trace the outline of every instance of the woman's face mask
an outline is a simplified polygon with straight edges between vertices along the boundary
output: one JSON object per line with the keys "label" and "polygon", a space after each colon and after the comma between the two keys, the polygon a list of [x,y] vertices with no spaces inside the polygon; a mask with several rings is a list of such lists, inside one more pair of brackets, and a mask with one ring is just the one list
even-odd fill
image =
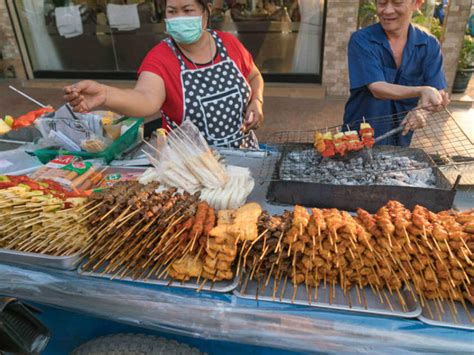
{"label": "woman's face mask", "polygon": [[176,17],[168,19],[165,19],[166,27],[166,31],[177,43],[182,44],[191,44],[197,42],[201,36],[203,31],[202,26],[202,16],[184,16],[180,17]]}

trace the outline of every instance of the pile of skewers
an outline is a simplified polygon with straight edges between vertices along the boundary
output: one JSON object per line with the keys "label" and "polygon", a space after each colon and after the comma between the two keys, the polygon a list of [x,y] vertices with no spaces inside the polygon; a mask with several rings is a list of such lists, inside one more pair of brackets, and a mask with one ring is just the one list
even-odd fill
{"label": "pile of skewers", "polygon": [[229,280],[245,271],[244,289],[249,280],[257,280],[261,288],[266,288],[273,279],[274,297],[280,285],[290,283],[294,288],[294,297],[298,285],[304,284],[309,295],[316,294],[319,287],[329,285],[334,296],[336,284],[345,294],[355,287],[359,298],[364,297],[364,289],[369,286],[380,300],[390,305],[388,294],[397,296],[403,309],[408,306],[402,295],[405,289],[423,304],[428,300],[445,301],[452,305],[454,301],[474,303],[474,211],[456,214],[451,212],[433,213],[418,205],[412,212],[396,201],[391,201],[373,215],[359,208],[356,216],[334,209],[312,209],[310,214],[306,208],[298,206],[282,215],[271,216],[254,202],[235,210],[222,210],[217,212],[195,194],[180,192],[173,188],[164,188],[155,182],[144,187],[136,182],[123,182],[106,191],[94,194],[87,206],[95,211],[88,219],[90,237],[86,252],[87,260],[82,269],[118,278],[179,280],[183,282],[196,278],[196,284]]}
{"label": "pile of skewers", "polygon": [[360,131],[350,130],[343,132],[338,132],[334,135],[330,132],[320,133],[322,132],[316,132],[314,138],[314,147],[324,158],[334,157],[337,155],[343,156],[348,152],[358,151],[364,148],[372,148],[375,142],[374,135],[374,131],[370,124],[364,121],[360,126]]}
{"label": "pile of skewers", "polygon": [[68,256],[80,252],[87,242],[88,235],[85,225],[87,213],[95,213],[92,209],[87,210],[86,199],[78,197],[70,197],[69,193],[53,182],[36,181],[24,176],[3,176],[0,185],[0,236],[0,248],[15,250],[15,251],[41,253],[56,256]]}
{"label": "pile of skewers", "polygon": [[123,182],[106,191],[94,194],[91,198],[98,213],[88,219],[91,241],[86,249],[87,262],[82,266],[83,270],[112,275],[121,278],[129,277],[135,279],[164,279],[169,275],[177,280],[186,281],[193,277],[200,278],[204,272],[204,261],[206,257],[209,234],[215,223],[215,211],[206,203],[199,200],[199,194],[190,194],[186,192],[180,192],[175,188],[162,188],[159,183],[150,183],[144,187],[137,182]]}
{"label": "pile of skewers", "polygon": [[236,210],[223,210],[218,213],[204,201],[200,201],[198,193],[179,192],[176,188],[164,188],[157,182],[143,186],[136,182],[118,183],[108,190],[91,195],[91,204],[97,213],[89,217],[88,224],[90,235],[90,241],[85,251],[86,262],[82,266],[82,270],[112,276],[112,278],[126,278],[146,280],[166,279],[177,280],[184,282],[194,278],[203,287],[208,280],[213,283],[224,280],[232,280],[235,275],[233,268],[240,243],[251,242],[257,238],[257,220],[262,211],[259,205],[255,203],[247,204]]}
{"label": "pile of skewers", "polygon": [[403,310],[408,307],[403,295],[407,291],[424,305],[431,299],[439,314],[443,312],[443,303],[456,313],[454,302],[461,302],[469,315],[466,301],[474,305],[474,210],[461,213],[447,211],[435,214],[418,205],[411,211],[396,201],[390,201],[375,214],[359,209],[356,215],[334,209],[308,209],[299,206],[280,215],[271,216],[256,203],[249,203],[237,209],[217,211],[199,198],[199,193],[192,194],[152,183],[144,186],[135,181],[121,182],[106,190],[93,194],[89,199],[69,197],[67,192],[53,183],[38,182],[25,177],[7,177],[0,182],[0,248],[62,256],[83,251],[87,259],[81,269],[119,278],[176,280],[184,282],[194,279],[201,290],[207,282],[230,280],[244,272],[242,293],[250,281],[256,280],[261,291],[273,283],[273,298],[289,284],[293,286],[293,301],[299,285],[304,285],[310,303],[318,297],[318,289],[329,287],[331,303],[337,286],[346,294],[355,288],[361,305],[365,290],[370,288],[380,301],[392,307],[389,296],[396,295]]}
{"label": "pile of skewers", "polygon": [[403,308],[407,306],[402,293],[405,288],[423,303],[430,299],[473,303],[474,264],[472,254],[474,250],[474,212],[455,214],[448,212],[433,214],[419,205],[411,212],[398,202],[391,201],[373,215],[359,208],[356,216],[334,209],[326,210],[312,209],[310,213],[300,205],[280,216],[271,216],[253,202],[235,210],[215,211],[196,194],[181,193],[174,189],[162,189],[158,183],[149,184],[144,188],[137,183],[120,183],[106,192],[93,195],[91,204],[97,212],[88,219],[91,237],[87,250],[88,260],[82,269],[121,278],[126,277],[145,280],[169,278],[185,282],[193,278],[214,282],[231,279],[245,269],[247,280],[256,280],[265,288],[273,278],[274,290],[282,283],[291,283],[295,289],[303,283],[310,294],[324,284],[334,289],[337,285],[346,293],[352,288],[356,288],[358,294],[363,295],[364,289],[369,286],[380,299],[389,303],[387,293],[397,295]]}
{"label": "pile of skewers", "polygon": [[224,166],[219,160],[218,154],[210,148],[197,127],[191,121],[186,121],[179,127],[168,133],[159,133],[156,144],[157,148],[147,142],[147,147],[153,154],[144,151],[154,168],[148,169],[140,180],[144,184],[150,181],[158,181],[162,184],[171,187],[177,187],[193,194],[200,191],[200,198],[214,208],[219,209],[234,209],[242,206],[253,189],[255,183],[248,168],[232,166]]}
{"label": "pile of skewers", "polygon": [[420,206],[411,211],[396,201],[391,201],[373,215],[359,208],[356,216],[334,209],[312,209],[310,215],[304,207],[296,206],[293,212],[286,212],[281,216],[269,216],[266,212],[260,216],[258,224],[259,239],[240,249],[239,264],[241,259],[246,274],[241,292],[245,292],[249,280],[256,280],[262,293],[273,279],[273,299],[278,297],[277,293],[282,283],[281,293],[285,292],[287,281],[294,287],[293,302],[299,285],[304,283],[310,305],[313,299],[317,300],[319,287],[329,287],[330,303],[335,294],[337,285],[346,296],[352,288],[356,289],[360,305],[362,296],[367,307],[364,289],[369,286],[382,303],[387,303],[393,311],[387,292],[397,296],[403,309],[408,309],[401,291],[408,290],[414,299],[418,296],[422,305],[433,299],[439,313],[444,312],[441,301],[446,301],[452,312],[456,312],[454,301],[460,301],[467,312],[466,300],[474,305],[474,210],[462,213],[444,212],[435,214]]}

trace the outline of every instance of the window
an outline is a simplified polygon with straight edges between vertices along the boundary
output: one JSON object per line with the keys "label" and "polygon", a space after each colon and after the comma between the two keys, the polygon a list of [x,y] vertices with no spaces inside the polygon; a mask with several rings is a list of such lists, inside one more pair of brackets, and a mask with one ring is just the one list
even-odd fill
{"label": "window", "polygon": [[[143,58],[152,47],[166,37],[161,4],[164,0],[128,0],[116,1],[94,0],[20,0],[13,2],[26,43],[28,52],[35,77],[66,78],[84,77],[133,79]],[[252,54],[257,65],[268,79],[278,81],[295,81],[316,82],[320,80],[325,0],[215,0],[214,7],[211,18],[211,28],[233,33],[246,47]],[[126,23],[119,29],[110,26],[110,16],[107,12],[107,4],[131,5],[128,12],[119,14],[120,20]],[[139,25],[127,27],[126,22],[131,21],[138,12]]]}

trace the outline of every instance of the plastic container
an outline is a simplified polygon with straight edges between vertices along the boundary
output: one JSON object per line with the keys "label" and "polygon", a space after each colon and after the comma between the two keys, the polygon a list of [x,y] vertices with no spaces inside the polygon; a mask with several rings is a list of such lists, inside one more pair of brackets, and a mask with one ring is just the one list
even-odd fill
{"label": "plastic container", "polygon": [[118,157],[127,150],[135,146],[140,139],[140,128],[144,121],[144,118],[129,118],[128,120],[136,121],[129,129],[106,149],[103,151],[98,153],[78,152],[70,152],[66,150],[44,149],[37,150],[33,152],[44,165],[59,155],[73,155],[81,157],[85,159],[93,159],[102,158],[108,163]]}

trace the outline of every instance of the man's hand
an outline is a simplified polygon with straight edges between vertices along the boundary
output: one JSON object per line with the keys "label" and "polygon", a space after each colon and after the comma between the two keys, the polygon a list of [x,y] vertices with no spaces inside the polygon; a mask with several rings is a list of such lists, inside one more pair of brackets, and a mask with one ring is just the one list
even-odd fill
{"label": "man's hand", "polygon": [[88,112],[97,107],[105,104],[107,96],[107,90],[106,86],[90,80],[86,80],[64,88],[64,98],[72,107],[74,111],[81,113]]}
{"label": "man's hand", "polygon": [[450,102],[449,93],[444,90],[440,90],[440,91],[442,98],[443,101],[442,104],[445,108],[446,107],[448,106]]}
{"label": "man's hand", "polygon": [[432,112],[436,112],[440,111],[449,104],[449,95],[443,90],[440,91],[433,87],[427,86],[421,87],[421,92],[419,105],[424,109]]}
{"label": "man's hand", "polygon": [[402,136],[406,135],[409,131],[414,131],[417,129],[422,128],[426,126],[426,122],[425,115],[429,114],[426,110],[418,107],[408,113],[404,120],[400,124],[404,126],[404,130],[402,132]]}
{"label": "man's hand", "polygon": [[243,126],[243,131],[246,132],[252,129],[256,129],[260,128],[264,121],[263,106],[259,100],[253,99],[247,107],[245,120]]}

